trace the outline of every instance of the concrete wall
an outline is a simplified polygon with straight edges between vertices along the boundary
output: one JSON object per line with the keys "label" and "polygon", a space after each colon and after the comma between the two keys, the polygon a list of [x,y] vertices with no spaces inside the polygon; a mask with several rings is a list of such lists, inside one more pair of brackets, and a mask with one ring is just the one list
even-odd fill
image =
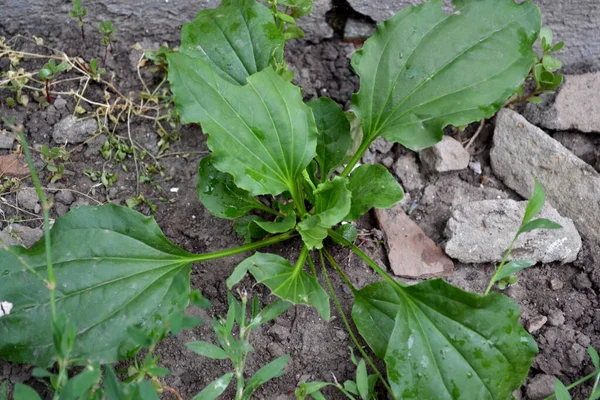
{"label": "concrete wall", "polygon": [[[111,19],[118,28],[119,40],[123,43],[132,43],[146,39],[161,43],[166,41],[174,45],[178,43],[179,29],[183,23],[192,19],[199,9],[217,6],[221,0],[83,0],[84,6],[90,9],[87,19],[89,29],[96,29],[98,23],[104,19]],[[558,56],[564,61],[566,72],[576,72],[600,70],[600,0],[534,0],[542,9],[544,23],[552,28],[555,33],[555,38],[566,42],[566,46]],[[18,33],[32,34],[45,38],[52,38],[58,41],[73,33],[78,25],[67,15],[72,3],[68,0],[0,0],[0,34],[9,36]],[[307,39],[315,41],[333,36],[333,31],[325,21],[325,14],[335,4],[344,4],[346,0],[315,0],[314,14],[302,20],[301,24],[307,32]],[[409,4],[418,4],[423,0],[348,0],[354,10],[368,16],[377,21],[387,18],[395,12]]]}

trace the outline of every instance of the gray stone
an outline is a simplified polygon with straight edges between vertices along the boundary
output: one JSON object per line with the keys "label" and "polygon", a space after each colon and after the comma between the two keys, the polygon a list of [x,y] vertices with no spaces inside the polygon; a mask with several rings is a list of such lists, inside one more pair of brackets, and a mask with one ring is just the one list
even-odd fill
{"label": "gray stone", "polygon": [[550,281],[550,285],[552,290],[559,290],[563,288],[564,286],[564,282],[559,279],[555,278]]}
{"label": "gray stone", "polygon": [[[414,6],[419,5],[425,2],[425,0],[379,0],[375,1],[371,0],[348,0],[348,2],[354,10],[362,14],[370,17],[377,22],[389,19],[397,12],[409,6],[414,5]],[[451,0],[444,0],[443,11],[449,12],[453,9]]]}
{"label": "gray stone", "polygon": [[393,142],[389,142],[389,141],[382,137],[377,137],[370,146],[369,149],[373,152],[379,152],[377,153],[385,154],[389,152],[392,148],[394,144]]}
{"label": "gray stone", "polygon": [[385,157],[381,162],[386,168],[390,168],[392,167],[394,163],[394,159],[391,157]]}
{"label": "gray stone", "polygon": [[552,130],[577,130],[583,132],[600,132],[600,72],[577,75],[567,75],[553,103],[549,105],[545,102],[539,105],[529,104],[526,109],[524,116],[534,124]]}
{"label": "gray stone", "polygon": [[67,143],[74,144],[82,143],[98,130],[98,124],[96,120],[92,118],[81,120],[77,120],[77,118],[72,116],[67,116],[54,126],[53,137],[54,141],[59,144],[63,144]]}
{"label": "gray stone", "polygon": [[597,171],[600,170],[600,135],[592,134],[586,134],[569,131],[569,132],[560,131],[553,135],[553,138],[559,142],[575,155],[596,169]]}
{"label": "gray stone", "polygon": [[546,398],[554,393],[554,381],[555,377],[550,375],[542,374],[538,374],[530,380],[530,381],[527,385],[526,393],[528,399],[533,400],[541,400]]}
{"label": "gray stone", "polygon": [[12,224],[0,232],[0,248],[5,246],[22,245],[29,248],[43,236],[43,228],[32,228],[16,224]]}
{"label": "gray stone", "polygon": [[73,194],[70,190],[59,190],[55,197],[56,200],[66,205],[68,205],[72,204],[75,200],[75,198]]}
{"label": "gray stone", "polygon": [[565,323],[565,319],[564,314],[561,310],[555,309],[548,314],[548,323],[553,326],[561,326]]}
{"label": "gray stone", "polygon": [[[589,39],[600,37],[600,2],[587,0],[533,0],[541,7],[543,25],[552,28],[554,35],[554,42],[563,41],[567,44],[556,56],[563,61],[567,72],[595,67],[600,67],[600,41]],[[389,19],[398,11],[410,5],[418,5],[426,1],[424,0],[347,0],[353,9],[372,18],[377,22]],[[450,0],[443,0],[443,8],[444,12],[450,12],[452,8]]]}
{"label": "gray stone", "polygon": [[53,104],[57,110],[65,110],[67,104],[67,100],[60,96],[58,96],[55,100]]}
{"label": "gray stone", "polygon": [[315,0],[312,4],[312,11],[309,15],[299,18],[297,22],[299,27],[305,31],[305,39],[312,41],[320,41],[321,39],[333,37],[334,32],[330,25],[326,22],[326,15],[328,11],[332,9],[333,5],[331,0]]}
{"label": "gray stone", "polygon": [[549,319],[545,316],[541,315],[542,316],[537,316],[531,319],[527,322],[527,331],[530,333],[536,332],[544,326],[548,320]]}
{"label": "gray stone", "polygon": [[38,196],[35,188],[29,187],[23,187],[18,190],[16,197],[17,205],[26,209],[30,211],[34,211],[39,201],[39,197]]}
{"label": "gray stone", "polygon": [[12,147],[16,137],[13,133],[8,132],[6,133],[0,133],[0,149],[12,149]]}
{"label": "gray stone", "polygon": [[374,34],[375,30],[375,24],[361,20],[349,18],[346,23],[344,30],[344,41],[350,42],[351,41],[363,41],[367,39]]}
{"label": "gray stone", "polygon": [[[508,200],[488,200],[465,203],[454,207],[444,233],[448,238],[445,249],[446,253],[451,257],[465,263],[497,262],[501,261],[513,238],[519,226],[525,211],[526,201],[519,202]],[[555,230],[540,229],[522,234],[514,244],[512,253],[509,259],[525,259],[545,263],[557,261],[564,263],[575,261],[582,244],[581,239],[571,220],[560,216],[552,207],[546,204],[537,217],[545,218],[559,223],[564,228]]]}
{"label": "gray stone", "polygon": [[528,123],[526,119],[512,110],[504,109],[498,113],[493,141],[494,145],[490,154],[492,170],[509,187],[524,197],[531,197],[535,176],[546,190],[547,200],[560,214],[572,219],[581,234],[595,242],[600,244],[600,175],[590,166],[578,158],[556,141],[547,135],[540,129]]}
{"label": "gray stone", "polygon": [[469,164],[470,156],[461,143],[449,136],[444,136],[442,140],[435,145],[421,151],[419,155],[421,162],[430,170],[438,172],[443,172],[466,169]]}
{"label": "gray stone", "polygon": [[375,156],[372,151],[369,150],[371,149],[366,149],[362,156],[361,160],[363,164],[374,164],[375,162]]}
{"label": "gray stone", "polygon": [[394,165],[393,169],[396,175],[401,181],[404,189],[408,191],[419,190],[423,187],[424,183],[416,159],[416,154],[412,152],[409,152],[401,156],[400,156]]}

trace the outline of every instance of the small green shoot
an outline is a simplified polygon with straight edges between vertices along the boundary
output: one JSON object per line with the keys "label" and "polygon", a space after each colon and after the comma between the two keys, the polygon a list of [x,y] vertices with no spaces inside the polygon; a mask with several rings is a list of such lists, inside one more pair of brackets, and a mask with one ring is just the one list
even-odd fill
{"label": "small green shoot", "polygon": [[83,8],[82,5],[81,0],[73,0],[73,7],[71,11],[68,12],[70,16],[78,21],[78,26],[80,27],[82,40],[83,41],[85,40],[84,25],[83,19],[87,14],[87,8]]}
{"label": "small green shoot", "polygon": [[67,70],[69,66],[67,62],[63,62],[57,65],[54,59],[50,59],[43,67],[39,72],[38,76],[45,84],[46,99],[49,104],[52,98],[49,91],[49,86],[55,77],[55,75],[63,71]]}
{"label": "small green shoot", "polygon": [[42,160],[45,164],[46,169],[50,174],[49,181],[53,183],[63,178],[64,170],[64,162],[68,162],[70,158],[70,153],[63,147],[54,147],[50,148],[44,144],[41,149]]}
{"label": "small green shoot", "polygon": [[538,229],[559,229],[563,226],[544,218],[533,219],[542,209],[544,205],[546,196],[544,189],[536,179],[534,185],[534,189],[531,198],[527,203],[525,212],[520,226],[502,260],[500,264],[497,268],[489,283],[484,295],[488,294],[494,283],[498,282],[499,289],[503,289],[508,285],[516,283],[517,279],[515,274],[520,271],[535,264],[534,262],[527,260],[514,260],[507,263],[508,258],[512,252],[514,244],[521,234]]}
{"label": "small green shoot", "polygon": [[102,34],[103,34],[101,42],[102,46],[105,48],[102,65],[105,66],[106,64],[107,55],[110,48],[111,53],[112,51],[112,44],[115,39],[114,33],[116,29],[110,20],[105,20],[99,24],[99,28]]}
{"label": "small green shoot", "polygon": [[[248,354],[254,350],[249,341],[252,331],[264,324],[276,318],[288,309],[292,304],[279,298],[261,310],[259,300],[255,297],[249,298],[247,291],[243,289],[238,291],[241,302],[237,301],[233,295],[229,294],[229,309],[226,317],[213,320],[213,326],[219,345],[215,345],[208,342],[199,341],[187,343],[187,347],[194,352],[206,357],[220,360],[229,359],[233,366],[234,372],[221,377],[218,381],[222,385],[209,384],[195,399],[214,399],[224,391],[233,377],[236,377],[236,389],[235,400],[248,400],[257,389],[265,383],[272,379],[283,375],[285,366],[291,356],[285,355],[277,358],[258,370],[253,376],[246,380],[244,374]],[[233,330],[237,322],[238,333],[234,337]]]}

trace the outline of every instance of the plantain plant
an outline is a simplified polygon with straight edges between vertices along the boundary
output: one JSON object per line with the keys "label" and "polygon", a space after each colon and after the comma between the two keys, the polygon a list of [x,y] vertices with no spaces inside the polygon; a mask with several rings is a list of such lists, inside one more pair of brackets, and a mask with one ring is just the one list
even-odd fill
{"label": "plantain plant", "polygon": [[[192,254],[169,242],[153,219],[121,206],[79,207],[57,220],[48,236],[29,249],[14,246],[0,251],[0,301],[11,304],[11,312],[0,318],[0,358],[47,368],[57,361],[50,325],[57,310],[65,314],[74,328],[69,359],[109,364],[128,357],[140,345],[131,332],[165,333],[189,303],[180,299],[190,291],[191,264],[260,249],[286,240],[302,240],[302,249],[295,261],[257,251],[240,263],[226,282],[231,289],[249,273],[285,303],[315,307],[324,320],[330,320],[330,295],[364,360],[356,383],[343,389],[353,396],[367,400],[372,394],[367,365],[392,398],[477,399],[507,399],[524,382],[537,349],[534,339],[519,325],[519,309],[511,299],[499,293],[468,293],[437,278],[410,286],[396,281],[354,244],[350,224],[373,207],[389,208],[403,198],[403,190],[383,165],[357,165],[364,152],[378,136],[417,151],[440,142],[446,125],[461,126],[493,116],[521,86],[538,59],[532,48],[541,30],[540,9],[529,0],[517,5],[513,0],[456,0],[453,14],[444,13],[438,0],[405,9],[378,26],[376,32],[352,58],[352,66],[360,77],[360,91],[353,96],[351,118],[359,118],[361,134],[352,136],[348,114],[330,99],[321,98],[305,103],[283,59],[284,44],[299,34],[290,18],[307,12],[307,1],[270,2],[269,8],[254,0],[224,0],[218,9],[201,11],[193,22],[183,25],[180,51],[167,54],[169,79],[182,122],[200,124],[211,152],[199,164],[197,185],[200,202],[216,217],[235,220],[235,229],[247,239],[245,246],[206,254]],[[350,248],[382,278],[362,288],[354,287],[329,251],[330,240]],[[383,360],[388,371],[385,377],[358,342],[329,282],[327,264],[344,279],[355,296],[351,319],[374,355]],[[233,362],[239,386],[245,394],[240,354],[228,354],[225,346],[221,349]],[[49,292],[45,280],[47,256],[54,262],[53,278],[57,285]],[[234,374],[223,377],[207,388],[227,386]],[[317,398],[317,385],[298,393]],[[327,289],[320,283],[316,265],[320,265]],[[247,321],[239,316],[240,330]],[[215,392],[199,398],[216,398]]]}

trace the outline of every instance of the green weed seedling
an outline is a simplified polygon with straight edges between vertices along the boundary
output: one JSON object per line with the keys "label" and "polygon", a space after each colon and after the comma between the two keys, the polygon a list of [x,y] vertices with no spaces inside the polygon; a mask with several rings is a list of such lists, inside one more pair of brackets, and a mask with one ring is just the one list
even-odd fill
{"label": "green weed seedling", "polygon": [[98,60],[96,59],[91,59],[89,63],[88,71],[93,79],[97,81],[100,80],[101,76],[106,72],[104,68],[99,68],[98,65]]}
{"label": "green weed seedling", "polygon": [[538,104],[542,102],[541,94],[551,94],[563,83],[564,75],[554,73],[562,67],[561,62],[553,56],[553,53],[560,51],[564,46],[564,42],[559,42],[552,46],[553,36],[552,29],[544,27],[540,30],[539,43],[542,50],[542,54],[539,58],[538,62],[532,67],[527,80],[534,82],[534,89],[526,94],[526,86],[524,83],[513,96],[509,100],[508,105],[525,101]]}
{"label": "green weed seedling", "polygon": [[87,8],[83,8],[82,5],[81,0],[73,0],[73,7],[71,11],[69,11],[69,15],[73,18],[77,20],[78,26],[80,27],[82,40],[83,41],[85,40],[84,25],[83,19],[87,14]]}
{"label": "green weed seedling", "polygon": [[54,59],[50,59],[43,67],[38,73],[38,77],[44,82],[45,86],[46,101],[50,104],[52,97],[50,94],[49,87],[50,83],[54,80],[56,74],[67,70],[69,66],[67,62],[62,62],[57,66]]}
{"label": "green weed seedling", "polygon": [[[493,116],[523,84],[540,60],[532,48],[538,37],[549,47],[548,31],[541,31],[541,11],[531,0],[517,4],[512,0],[456,0],[454,14],[443,13],[440,0],[408,7],[378,26],[375,34],[353,55],[352,66],[360,78],[360,91],[353,96],[351,112],[346,113],[331,99],[321,98],[305,103],[282,56],[295,17],[308,10],[308,1],[279,1],[264,5],[254,0],[226,0],[216,9],[204,10],[182,28],[180,51],[167,53],[168,77],[182,124],[200,124],[211,153],[199,163],[197,183],[199,200],[212,215],[232,221],[247,243],[236,248],[194,255],[170,242],[153,219],[121,206],[79,207],[57,219],[44,238],[30,249],[15,246],[0,251],[0,300],[14,305],[10,314],[0,317],[0,358],[45,368],[57,364],[65,370],[64,353],[48,327],[56,325],[62,312],[69,316],[68,359],[108,365],[132,356],[146,337],[162,338],[189,304],[191,265],[251,251],[226,281],[230,290],[248,274],[279,298],[274,304],[313,307],[323,320],[329,320],[331,299],[360,356],[355,382],[337,386],[351,397],[369,399],[375,387],[395,399],[508,399],[524,381],[538,349],[534,340],[519,323],[520,310],[510,298],[491,290],[493,284],[513,275],[524,266],[502,261],[484,295],[468,292],[437,278],[409,286],[396,280],[353,243],[357,232],[348,226],[374,207],[389,208],[403,198],[403,189],[383,165],[356,165],[378,136],[417,152],[441,141],[445,126],[461,126]],[[204,344],[189,345],[199,353],[232,360],[233,370],[208,386],[197,399],[215,399],[235,376],[237,398],[248,398],[261,383],[282,373],[286,358],[277,359],[246,381],[242,370],[250,348],[247,335],[254,325],[266,321],[265,310],[247,313],[248,295],[241,291],[241,303],[231,298],[229,317],[214,324],[220,347]],[[344,246],[366,263],[382,280],[356,288],[329,250],[333,246]],[[556,228],[552,223],[534,218],[544,201],[537,182],[518,234],[535,229]],[[337,273],[354,295],[351,319],[343,312],[328,273]],[[118,381],[110,366],[106,367],[103,388],[110,399],[127,390],[137,393],[143,388]],[[303,244],[293,261],[258,249],[290,240]],[[299,394],[319,398],[317,383]],[[126,202],[130,208],[145,201],[141,195]],[[375,356],[386,365],[385,375],[376,368]],[[107,50],[115,28],[104,31]],[[67,384],[56,386],[56,399]],[[368,347],[362,347],[355,329]]]}
{"label": "green weed seedling", "polygon": [[63,178],[64,170],[64,162],[68,162],[70,159],[70,153],[63,147],[54,147],[50,148],[44,144],[41,149],[41,153],[42,159],[45,164],[45,167],[50,174],[49,180],[52,184]]}
{"label": "green weed seedling", "polygon": [[580,379],[568,386],[565,386],[560,380],[556,379],[554,385],[555,393],[544,400],[556,399],[557,400],[572,400],[569,390],[593,378],[593,385],[588,400],[596,400],[600,398],[600,358],[596,350],[592,347],[588,345],[588,353],[592,361],[592,363],[595,369],[592,373]]}
{"label": "green weed seedling", "polygon": [[102,65],[105,66],[106,64],[107,55],[109,50],[112,51],[112,44],[115,39],[114,33],[116,29],[110,20],[105,20],[99,24],[99,28],[102,34],[101,44],[105,48]]}
{"label": "green weed seedling", "polygon": [[[194,352],[203,356],[218,360],[229,359],[233,366],[233,372],[224,375],[211,383],[193,399],[200,400],[215,399],[227,389],[231,380],[235,378],[236,383],[235,400],[243,400],[250,399],[252,395],[257,389],[270,380],[283,375],[285,366],[290,356],[284,355],[272,361],[258,370],[253,376],[246,380],[244,373],[247,357],[254,350],[250,343],[250,336],[253,330],[276,318],[293,305],[289,302],[277,299],[261,310],[259,301],[257,297],[249,297],[246,289],[242,289],[238,291],[240,299],[239,303],[231,293],[228,294],[229,308],[226,318],[214,319],[213,326],[219,345],[201,341],[187,343],[187,347]],[[237,336],[232,332],[237,323]]]}

